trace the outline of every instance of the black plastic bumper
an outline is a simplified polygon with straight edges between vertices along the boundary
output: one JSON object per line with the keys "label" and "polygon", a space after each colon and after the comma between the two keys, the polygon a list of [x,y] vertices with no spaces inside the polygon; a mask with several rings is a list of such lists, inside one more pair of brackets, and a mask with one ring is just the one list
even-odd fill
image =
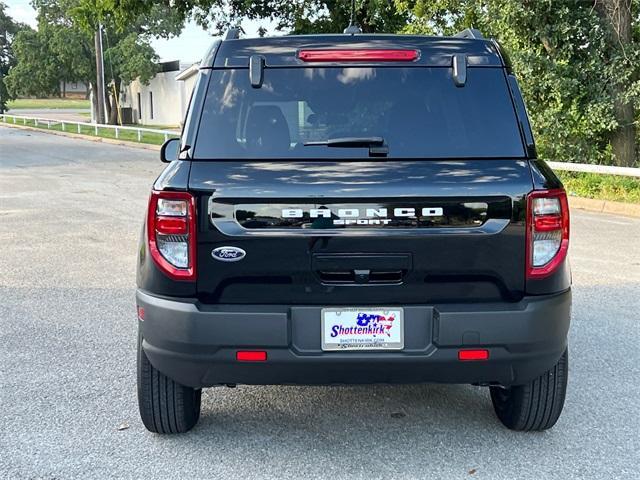
{"label": "black plastic bumper", "polygon": [[[399,352],[322,352],[321,345],[320,306],[230,305],[203,305],[195,301],[178,301],[159,298],[138,290],[136,304],[144,309],[144,321],[138,322],[142,331],[144,352],[156,368],[183,385],[202,387],[222,384],[328,384],[437,382],[442,383],[473,383],[510,385],[527,383],[553,366],[566,348],[570,317],[571,291],[549,296],[527,297],[516,303],[482,304],[404,305],[405,348]],[[464,348],[485,348],[491,355],[487,361],[458,361],[458,350]],[[236,351],[253,349],[267,351],[267,362],[237,362]]]}

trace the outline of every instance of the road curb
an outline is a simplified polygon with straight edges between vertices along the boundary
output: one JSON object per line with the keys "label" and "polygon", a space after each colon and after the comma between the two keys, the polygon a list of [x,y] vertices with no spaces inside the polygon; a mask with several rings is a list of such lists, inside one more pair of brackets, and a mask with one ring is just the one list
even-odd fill
{"label": "road curb", "polygon": [[569,200],[570,208],[595,212],[627,216],[640,218],[640,204],[635,204],[612,201],[605,200],[601,200],[579,197],[569,196]]}
{"label": "road curb", "polygon": [[106,138],[89,135],[53,130],[3,122],[0,122],[0,126],[40,132],[85,140],[105,143],[149,150],[155,151],[159,151],[161,147],[160,145],[148,144],[116,139]]}

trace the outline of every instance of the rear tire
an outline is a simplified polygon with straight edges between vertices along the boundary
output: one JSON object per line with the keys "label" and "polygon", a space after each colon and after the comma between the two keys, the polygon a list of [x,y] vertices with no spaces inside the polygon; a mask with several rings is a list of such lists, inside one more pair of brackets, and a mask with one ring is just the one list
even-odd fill
{"label": "rear tire", "polygon": [[201,398],[201,390],[184,386],[172,380],[153,367],[149,361],[142,347],[142,337],[139,333],[138,344],[137,377],[138,400],[140,415],[143,423],[149,431],[162,434],[187,432],[197,423],[200,414]]}
{"label": "rear tire", "polygon": [[540,431],[548,429],[554,426],[562,411],[565,399],[568,380],[568,353],[566,349],[562,356],[554,367],[529,383],[524,385],[507,388],[495,387],[490,387],[490,393],[495,412],[502,423],[509,429],[519,431]]}

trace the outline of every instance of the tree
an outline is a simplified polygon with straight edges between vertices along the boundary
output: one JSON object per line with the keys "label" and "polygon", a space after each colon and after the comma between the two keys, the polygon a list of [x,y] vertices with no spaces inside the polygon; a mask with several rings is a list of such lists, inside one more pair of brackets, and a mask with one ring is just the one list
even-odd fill
{"label": "tree", "polygon": [[[640,0],[356,0],[356,21],[364,32],[450,34],[468,27],[480,28],[487,36],[495,36],[509,50],[527,102],[541,158],[560,160],[631,165],[637,160],[640,104],[640,12]],[[338,33],[350,22],[350,0],[166,0],[162,3],[144,0],[33,0],[36,5],[58,5],[73,26],[91,33],[99,20],[107,25],[108,37],[124,42],[123,47],[111,49],[116,72],[112,77],[130,78],[135,72],[145,79],[150,53],[141,39],[150,32],[162,30],[167,12],[174,21],[181,22],[188,17],[220,31],[244,18],[275,20],[279,29],[297,33]],[[133,44],[131,34],[139,35]]]}
{"label": "tree", "polygon": [[153,49],[148,43],[139,42],[137,34],[131,33],[119,39],[113,47],[108,47],[105,51],[105,76],[110,80],[107,105],[107,116],[111,124],[119,123],[118,119],[117,104],[123,84],[127,84],[137,79],[143,84],[147,84],[156,75],[158,57]]}
{"label": "tree", "polygon": [[[255,20],[268,19],[276,21],[278,29],[298,33],[339,33],[348,25],[351,12],[351,0],[286,0],[170,0],[164,0],[172,5],[172,11],[184,19],[191,17],[204,26],[212,27],[220,33],[230,26],[238,24],[244,18]],[[398,11],[393,0],[356,0],[356,21],[365,33],[376,32],[396,32],[406,24],[407,15]],[[111,16],[115,24],[123,28],[136,16],[145,15],[152,9],[157,7],[157,3],[149,0],[102,0],[102,14]],[[79,17],[86,18],[85,24],[91,23],[89,11],[93,11],[93,0],[82,0],[87,3],[73,13]]]}
{"label": "tree", "polygon": [[14,22],[12,18],[6,13],[6,5],[0,1],[0,113],[4,113],[6,109],[6,103],[11,97],[5,83],[5,78],[10,68],[15,65],[15,58],[13,50],[13,43],[17,34],[20,30],[29,28],[22,24]]}
{"label": "tree", "polygon": [[[331,0],[327,1],[313,0],[301,0],[290,2],[272,2],[268,1],[258,2],[253,2],[245,0],[231,3],[234,8],[232,15],[225,16],[223,11],[219,9],[210,10],[209,16],[220,26],[224,26],[243,17],[256,20],[263,18],[277,19],[278,29],[287,30],[294,34],[314,33],[338,33],[348,26],[351,18],[351,0]],[[403,28],[407,21],[407,15],[399,12],[392,0],[360,0],[355,3],[355,13],[354,20],[361,28],[364,33],[385,32],[396,32]]]}
{"label": "tree", "polygon": [[[126,78],[127,65],[138,65],[136,72],[144,82],[149,63],[141,60],[150,54],[150,49],[139,41],[141,34],[167,36],[176,33],[176,25],[181,25],[188,16],[194,18],[204,26],[215,26],[219,31],[236,24],[243,18],[256,19],[267,18],[278,19],[278,28],[289,30],[293,33],[332,32],[341,31],[349,24],[350,2],[342,0],[321,1],[317,0],[299,0],[292,2],[277,1],[221,0],[176,0],[171,2],[173,6],[169,10],[165,5],[145,0],[105,0],[98,2],[91,0],[61,0],[73,4],[66,8],[73,22],[88,33],[93,31],[98,23],[107,24],[110,28],[109,37],[119,36],[127,48],[110,48],[108,52],[114,59],[113,64]],[[398,13],[392,0],[366,0],[357,2],[356,18],[364,32],[383,31],[396,31],[406,23],[406,17]],[[59,3],[53,0],[33,0],[37,3]],[[120,82],[115,78],[114,85],[119,93]],[[136,43],[130,34],[138,34]],[[107,102],[108,110],[113,110]],[[105,70],[109,74],[109,65]],[[109,57],[105,51],[105,59]]]}
{"label": "tree", "polygon": [[624,166],[631,166],[636,161],[636,123],[634,97],[627,94],[628,85],[638,81],[637,55],[640,51],[638,44],[640,39],[637,35],[634,43],[632,24],[632,0],[598,0],[595,5],[606,28],[606,58],[610,64],[611,80],[610,87],[613,99],[613,110],[617,126],[612,132],[611,141],[612,148],[617,164]]}
{"label": "tree", "polygon": [[[356,19],[365,32],[448,34],[473,26],[498,39],[510,52],[529,107],[541,157],[561,160],[632,165],[637,155],[638,116],[640,93],[638,52],[640,41],[640,0],[392,0],[358,0],[356,4]],[[223,3],[218,0],[175,0],[175,6],[184,14],[190,14],[203,23],[209,22],[220,30],[244,17],[254,19],[268,18],[277,20],[279,28],[296,33],[339,33],[349,21],[350,1],[296,0],[292,1],[264,0],[258,2],[238,0]],[[135,0],[124,0],[129,3],[141,4]]]}
{"label": "tree", "polygon": [[[50,95],[59,93],[60,81],[81,81],[91,86],[92,91],[96,93],[96,62],[94,48],[93,30],[100,22],[104,27],[103,41],[104,47],[105,79],[108,86],[107,104],[107,116],[110,123],[116,123],[118,118],[116,105],[123,83],[139,78],[145,84],[156,74],[158,57],[149,43],[151,36],[167,36],[179,34],[183,24],[183,17],[176,11],[158,4],[152,6],[125,26],[119,27],[114,20],[114,16],[103,9],[91,8],[93,3],[82,0],[32,0],[37,11],[38,30],[19,35],[16,41],[17,64],[10,72],[7,80],[13,93],[24,95]],[[98,99],[94,94],[94,108]]]}
{"label": "tree", "polygon": [[[24,29],[16,35],[13,48],[15,54],[16,64],[10,71],[6,79],[7,87],[13,96],[48,96],[59,93],[61,80],[84,80],[84,77],[78,79],[73,73],[65,72],[65,66],[58,54],[58,50],[47,35],[31,29]],[[73,57],[71,48],[65,48],[64,53]]]}
{"label": "tree", "polygon": [[[398,8],[409,13],[412,22],[403,30],[422,33],[451,33],[471,26],[481,29],[486,35],[496,37],[510,53],[528,105],[541,157],[560,160],[633,165],[637,131],[637,107],[640,97],[640,86],[638,82],[640,43],[637,0],[553,1],[465,0],[398,0]],[[619,28],[615,22],[623,22]]]}

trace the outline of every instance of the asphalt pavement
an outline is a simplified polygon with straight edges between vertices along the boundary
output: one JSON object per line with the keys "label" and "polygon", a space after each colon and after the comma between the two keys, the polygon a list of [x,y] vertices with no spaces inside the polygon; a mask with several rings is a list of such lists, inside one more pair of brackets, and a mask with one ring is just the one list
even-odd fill
{"label": "asphalt pavement", "polygon": [[470,386],[251,387],[209,389],[204,392],[201,421],[192,432],[178,436],[157,436],[146,431],[138,418],[135,381],[136,322],[134,300],[136,246],[150,186],[162,167],[155,152],[0,126],[0,479],[202,478],[283,479],[303,478],[520,479],[637,479],[640,448],[640,220],[573,211],[570,255],[574,274],[574,305],[570,340],[570,383],[564,412],[554,429],[540,433],[517,433],[506,430],[494,416],[487,389]]}

